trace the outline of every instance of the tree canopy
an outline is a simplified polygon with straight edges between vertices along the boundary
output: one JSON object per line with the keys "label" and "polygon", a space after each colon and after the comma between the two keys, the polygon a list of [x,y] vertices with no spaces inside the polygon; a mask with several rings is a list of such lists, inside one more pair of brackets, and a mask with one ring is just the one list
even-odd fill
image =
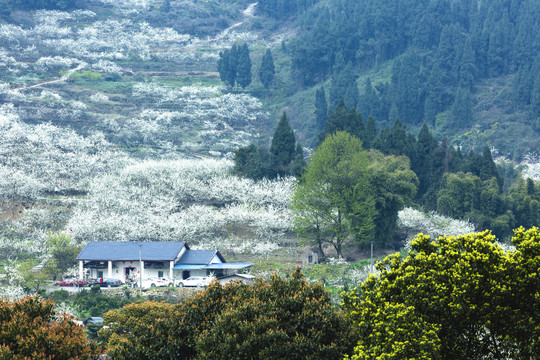
{"label": "tree canopy", "polygon": [[380,274],[370,276],[359,288],[344,295],[344,306],[350,313],[360,332],[359,340],[351,359],[370,359],[375,358],[396,359],[471,359],[504,358],[529,359],[540,352],[540,328],[539,324],[540,304],[540,282],[536,272],[540,265],[540,232],[534,227],[529,230],[517,229],[512,239],[515,249],[504,251],[489,231],[457,236],[443,236],[436,239],[420,234],[412,241],[410,251],[404,257],[399,254],[390,255],[376,266]]}
{"label": "tree canopy", "polygon": [[362,147],[361,140],[345,132],[337,132],[326,137],[325,141],[318,147],[312,157],[312,161],[308,164],[305,175],[301,179],[293,199],[292,208],[296,228],[300,235],[314,242],[322,251],[322,244],[327,243],[334,247],[340,257],[343,245],[353,240],[359,243],[365,243],[370,241],[374,232],[373,218],[376,216],[374,212],[374,191],[370,182],[367,153]]}
{"label": "tree canopy", "polygon": [[101,348],[95,343],[87,339],[82,327],[75,323],[72,317],[66,314],[57,313],[54,304],[51,300],[44,300],[36,294],[12,302],[5,299],[0,299],[0,359],[34,359],[38,360],[53,359],[90,359],[97,358],[101,353]]}
{"label": "tree canopy", "polygon": [[332,306],[328,292],[319,284],[312,285],[307,283],[298,267],[295,271],[282,278],[275,273],[267,283],[259,277],[252,286],[237,282],[223,286],[216,280],[205,290],[176,305],[152,302],[138,303],[105,314],[103,319],[110,324],[110,328],[101,330],[100,335],[107,344],[108,353],[115,359],[162,359],[167,358],[196,359],[222,358],[227,359],[337,359],[352,350],[354,335],[350,320]]}

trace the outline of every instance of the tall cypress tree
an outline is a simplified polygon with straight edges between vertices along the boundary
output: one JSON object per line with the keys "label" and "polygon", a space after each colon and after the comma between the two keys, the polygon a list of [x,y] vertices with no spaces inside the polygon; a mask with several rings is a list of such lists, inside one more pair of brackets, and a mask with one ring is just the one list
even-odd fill
{"label": "tall cypress tree", "polygon": [[468,36],[465,42],[462,55],[459,66],[459,72],[458,77],[460,86],[470,89],[471,90],[476,77],[475,54],[472,45],[470,36]]}
{"label": "tall cypress tree", "polygon": [[469,89],[464,89],[460,87],[457,91],[454,103],[452,107],[451,112],[452,122],[455,127],[459,127],[470,126],[473,120],[473,108],[471,96]]}
{"label": "tall cypress tree", "polygon": [[252,80],[251,73],[252,64],[250,58],[249,49],[246,43],[238,48],[237,67],[237,76],[236,80],[239,85],[244,89],[250,84]]}
{"label": "tall cypress tree", "polygon": [[267,89],[269,88],[274,78],[275,72],[275,68],[271,51],[268,48],[261,61],[261,66],[259,72],[259,78],[264,87]]}
{"label": "tall cypress tree", "polygon": [[317,132],[321,132],[324,129],[327,118],[328,109],[325,90],[321,85],[321,89],[316,90],[315,106],[316,128]]}
{"label": "tall cypress tree", "polygon": [[366,126],[364,140],[364,148],[368,149],[369,147],[370,149],[374,140],[377,136],[377,130],[374,118],[371,114],[367,119]]}
{"label": "tall cypress tree", "polygon": [[289,173],[289,165],[294,158],[296,153],[296,141],[294,133],[289,124],[287,118],[286,113],[283,113],[283,115],[278,123],[277,127],[273,135],[270,151],[273,157],[273,162],[276,173],[281,176],[288,175]]}
{"label": "tall cypress tree", "polygon": [[238,50],[236,43],[231,48],[219,53],[220,58],[218,61],[218,71],[220,75],[220,79],[228,86],[231,88],[234,87],[237,77]]}

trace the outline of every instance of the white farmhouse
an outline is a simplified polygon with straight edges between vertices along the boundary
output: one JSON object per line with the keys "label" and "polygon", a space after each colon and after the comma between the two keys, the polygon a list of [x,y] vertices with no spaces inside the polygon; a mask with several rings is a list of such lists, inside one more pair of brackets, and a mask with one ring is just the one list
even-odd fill
{"label": "white farmhouse", "polygon": [[171,281],[187,278],[191,276],[206,276],[213,275],[217,277],[223,276],[231,271],[237,271],[251,266],[251,263],[227,263],[218,250],[191,250],[185,242],[89,242],[76,258],[79,263],[79,280],[106,278],[120,279],[123,283],[130,278],[167,278]]}

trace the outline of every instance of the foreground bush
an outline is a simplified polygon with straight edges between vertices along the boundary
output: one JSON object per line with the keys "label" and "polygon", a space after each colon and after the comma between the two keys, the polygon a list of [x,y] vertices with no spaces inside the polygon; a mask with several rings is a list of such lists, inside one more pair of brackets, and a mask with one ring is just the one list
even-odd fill
{"label": "foreground bush", "polygon": [[35,360],[48,359],[66,360],[71,359],[96,359],[101,353],[101,348],[94,342],[89,341],[84,333],[83,328],[73,322],[73,318],[66,314],[59,314],[55,312],[54,303],[50,300],[45,300],[36,295],[11,302],[0,298],[0,359],[31,359]]}
{"label": "foreground bush", "polygon": [[499,245],[489,231],[455,237],[444,236],[432,241],[429,236],[421,234],[411,243],[411,251],[403,259],[399,254],[391,255],[377,265],[380,275],[371,277],[362,284],[360,291],[352,291],[344,296],[345,308],[350,312],[360,332],[359,341],[351,359],[493,359],[534,359],[540,354],[540,278],[538,274],[540,267],[540,234],[537,227],[526,231],[521,228],[516,230],[512,239],[516,250],[505,252]]}
{"label": "foreground bush", "polygon": [[234,283],[223,287],[216,281],[208,289],[177,305],[149,302],[128,305],[121,309],[104,314],[105,321],[112,326],[99,332],[107,345],[109,354],[115,359],[163,359],[167,358],[196,359],[341,359],[344,353],[351,351],[354,342],[351,323],[343,314],[332,307],[328,292],[324,290],[321,284],[311,285],[306,282],[299,268],[285,278],[274,275],[268,283],[259,278],[253,285]]}

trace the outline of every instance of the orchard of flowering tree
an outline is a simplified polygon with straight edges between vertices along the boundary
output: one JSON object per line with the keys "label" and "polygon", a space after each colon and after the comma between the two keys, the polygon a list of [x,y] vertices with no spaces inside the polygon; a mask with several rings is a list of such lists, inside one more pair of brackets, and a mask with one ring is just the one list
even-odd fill
{"label": "orchard of flowering tree", "polygon": [[[441,29],[424,21],[399,39],[378,25],[395,22],[390,11],[377,0],[205,1],[177,0],[0,0],[0,359],[95,358],[107,353],[116,359],[211,358],[266,359],[534,359],[539,352],[539,265],[540,177],[534,138],[526,137],[514,150],[492,134],[502,127],[508,133],[508,114],[515,109],[516,131],[537,130],[540,101],[540,80],[527,78],[539,68],[519,41],[514,42],[512,63],[500,63],[505,72],[475,85],[474,48],[487,60],[482,76],[491,76],[498,62],[496,45],[505,43],[498,32],[471,39],[465,34],[478,24],[463,20],[494,5],[479,3],[476,10],[461,2],[436,1],[441,13],[459,19]],[[54,281],[79,276],[76,256],[89,241],[186,241],[192,249],[216,249],[232,262],[252,262],[253,284],[214,282],[205,289],[151,289],[142,295],[129,288],[59,290]],[[508,9],[486,13],[486,30],[532,13],[530,21],[510,33],[521,39],[540,14],[532,1],[504,1]],[[80,327],[76,320],[103,315],[106,326]],[[340,26],[335,15],[347,13],[342,6],[356,9]],[[390,0],[407,9],[424,0]],[[357,21],[363,12],[373,15],[369,21]],[[426,90],[417,79],[428,75]],[[441,31],[441,44],[430,38]]]}

